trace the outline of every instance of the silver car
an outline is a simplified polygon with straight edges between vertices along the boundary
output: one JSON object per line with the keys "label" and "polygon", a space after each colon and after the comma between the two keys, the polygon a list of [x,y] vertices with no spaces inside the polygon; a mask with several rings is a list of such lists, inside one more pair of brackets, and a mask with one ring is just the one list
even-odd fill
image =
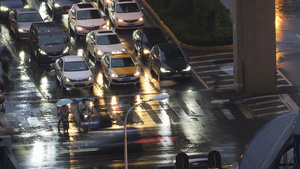
{"label": "silver car", "polygon": [[44,22],[44,20],[41,16],[39,12],[34,8],[18,8],[20,9],[15,9],[10,12],[8,17],[9,23],[10,28],[14,34],[16,39],[28,39],[29,37],[29,30],[30,28],[32,23],[40,23]]}

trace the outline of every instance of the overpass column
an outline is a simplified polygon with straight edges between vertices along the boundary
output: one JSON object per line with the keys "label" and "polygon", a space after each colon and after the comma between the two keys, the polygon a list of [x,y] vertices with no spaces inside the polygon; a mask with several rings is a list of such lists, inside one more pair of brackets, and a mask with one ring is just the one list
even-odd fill
{"label": "overpass column", "polygon": [[234,82],[235,90],[240,94],[260,94],[273,93],[277,91],[276,56],[276,44],[275,21],[275,0],[233,0],[233,29],[234,73]]}

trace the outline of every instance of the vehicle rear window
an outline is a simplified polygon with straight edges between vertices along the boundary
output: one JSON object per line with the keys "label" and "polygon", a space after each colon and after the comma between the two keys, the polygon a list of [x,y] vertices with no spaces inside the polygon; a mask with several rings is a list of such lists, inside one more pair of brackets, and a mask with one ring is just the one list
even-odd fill
{"label": "vehicle rear window", "polygon": [[78,20],[93,19],[97,19],[102,18],[100,12],[97,10],[85,10],[81,11],[78,11],[77,14],[77,18]]}
{"label": "vehicle rear window", "polygon": [[121,43],[117,35],[107,35],[105,36],[97,36],[97,45],[104,45],[117,44]]}
{"label": "vehicle rear window", "polygon": [[126,67],[128,67],[135,66],[131,58],[127,57],[129,58],[117,58],[111,59],[111,68]]}

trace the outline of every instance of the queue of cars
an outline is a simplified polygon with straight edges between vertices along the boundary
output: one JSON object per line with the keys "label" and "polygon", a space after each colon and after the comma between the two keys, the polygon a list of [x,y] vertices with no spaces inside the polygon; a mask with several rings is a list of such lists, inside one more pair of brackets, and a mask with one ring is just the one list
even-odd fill
{"label": "queue of cars", "polygon": [[[64,91],[67,88],[92,88],[95,82],[93,74],[84,57],[70,55],[68,41],[69,35],[73,33],[77,37],[84,37],[87,49],[87,55],[93,57],[96,63],[99,62],[103,72],[103,76],[111,85],[140,84],[140,72],[137,64],[132,57],[126,50],[122,43],[124,40],[120,39],[115,30],[106,28],[105,14],[101,13],[98,8],[92,2],[86,2],[74,3],[80,0],[48,0],[47,1],[48,7],[56,14],[67,13],[68,17],[69,31],[65,31],[55,22],[45,22],[39,14],[37,10],[32,8],[28,9],[18,9],[12,10],[9,14],[9,20],[10,28],[15,35],[17,39],[29,39],[29,44],[31,48],[31,55],[36,59],[38,64],[47,64],[54,63],[57,80]],[[191,76],[191,70],[186,57],[180,48],[176,44],[172,44],[170,40],[159,27],[144,27],[144,17],[141,9],[135,0],[111,0],[109,1],[100,1],[108,11],[108,17],[111,21],[116,29],[134,29],[132,36],[135,51],[150,67],[152,71],[158,75],[159,79],[168,78],[185,78],[189,79]]]}

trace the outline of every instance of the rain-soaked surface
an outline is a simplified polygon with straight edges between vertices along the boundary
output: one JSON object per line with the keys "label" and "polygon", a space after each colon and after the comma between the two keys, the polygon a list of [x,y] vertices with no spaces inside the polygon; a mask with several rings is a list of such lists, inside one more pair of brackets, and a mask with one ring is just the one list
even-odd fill
{"label": "rain-soaked surface", "polygon": [[[5,110],[0,113],[1,126],[0,135],[11,135],[13,153],[19,164],[24,168],[109,168],[113,169],[124,168],[124,155],[123,148],[124,144],[123,121],[126,112],[135,104],[146,101],[160,93],[166,93],[172,95],[168,99],[161,101],[151,101],[136,107],[129,115],[127,124],[128,128],[129,168],[155,168],[161,164],[170,164],[178,153],[183,152],[191,154],[207,154],[214,149],[222,153],[223,165],[235,165],[246,143],[257,129],[270,120],[269,118],[251,119],[246,118],[235,106],[229,104],[229,109],[235,116],[234,120],[219,112],[227,110],[223,105],[211,104],[212,92],[204,87],[197,79],[193,78],[189,81],[158,80],[157,76],[151,73],[146,63],[138,62],[142,73],[140,86],[133,85],[125,86],[109,86],[103,77],[99,64],[95,64],[88,58],[90,64],[95,66],[94,71],[97,83],[92,91],[87,89],[77,90],[68,90],[64,93],[56,81],[55,72],[52,65],[38,65],[30,53],[30,48],[26,41],[15,41],[6,21],[1,21],[2,34],[1,43],[7,46],[15,58],[12,60],[8,78],[3,78],[5,86]],[[278,65],[285,69],[285,64],[293,64],[289,61],[297,61],[298,50],[297,45],[299,29],[298,21],[300,2],[290,1],[278,1],[276,6],[277,56]],[[78,116],[77,111],[78,103],[75,98],[88,97],[94,98],[94,107],[95,119],[100,118],[105,120],[99,121],[99,125],[87,132],[78,129]],[[55,104],[61,98],[68,98],[74,101],[71,105],[70,126],[68,133],[58,132],[57,125],[57,108]],[[84,39],[79,42],[75,42],[74,38],[70,36],[71,53],[86,56]],[[120,38],[125,38],[126,43],[124,45],[135,58],[131,41],[131,31],[119,31]],[[52,16],[44,3],[38,4],[38,8],[44,16],[48,16],[52,20]],[[67,19],[65,15],[56,19],[67,28]],[[110,127],[105,126],[111,123]],[[293,69],[297,69],[296,64]]]}

